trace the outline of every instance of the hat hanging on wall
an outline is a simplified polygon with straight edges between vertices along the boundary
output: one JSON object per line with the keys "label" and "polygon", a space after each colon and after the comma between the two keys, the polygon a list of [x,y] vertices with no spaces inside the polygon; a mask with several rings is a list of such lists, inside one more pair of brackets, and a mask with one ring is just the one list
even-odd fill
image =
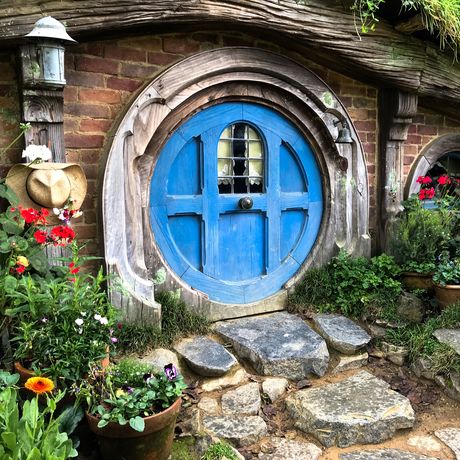
{"label": "hat hanging on wall", "polygon": [[66,163],[46,163],[18,164],[14,165],[10,170],[6,178],[6,183],[15,193],[19,199],[20,205],[24,207],[41,208],[61,208],[67,204],[72,200],[71,209],[78,210],[81,206],[86,195],[87,185],[85,174],[80,166],[76,164]]}

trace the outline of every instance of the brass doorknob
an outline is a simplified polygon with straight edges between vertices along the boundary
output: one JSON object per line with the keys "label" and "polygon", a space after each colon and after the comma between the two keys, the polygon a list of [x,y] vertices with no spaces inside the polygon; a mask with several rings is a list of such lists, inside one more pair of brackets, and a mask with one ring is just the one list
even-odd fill
{"label": "brass doorknob", "polygon": [[240,209],[247,210],[251,209],[253,206],[253,202],[252,198],[248,197],[244,197],[239,200],[238,205]]}

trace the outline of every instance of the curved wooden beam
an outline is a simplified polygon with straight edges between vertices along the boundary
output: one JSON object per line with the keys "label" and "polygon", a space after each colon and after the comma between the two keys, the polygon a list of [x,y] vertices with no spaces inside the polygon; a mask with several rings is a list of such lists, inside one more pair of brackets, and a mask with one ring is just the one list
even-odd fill
{"label": "curved wooden beam", "polygon": [[303,5],[291,0],[139,0],[134,2],[130,0],[81,0],[77,2],[68,0],[55,1],[29,0],[27,6],[17,7],[17,0],[7,0],[2,2],[0,13],[0,47],[20,38],[31,30],[36,20],[45,15],[51,15],[66,24],[69,33],[77,39],[89,33],[106,33],[128,28],[181,26],[182,30],[193,24],[199,24],[202,29],[213,26],[246,28],[247,32],[265,30],[282,36],[283,41],[290,39],[309,53],[309,57],[342,73],[420,95],[423,103],[456,115],[455,106],[460,99],[460,66],[452,61],[452,57],[439,51],[434,44],[399,33],[389,23],[380,22],[376,31],[362,36],[357,35],[353,16],[340,0],[310,0]]}

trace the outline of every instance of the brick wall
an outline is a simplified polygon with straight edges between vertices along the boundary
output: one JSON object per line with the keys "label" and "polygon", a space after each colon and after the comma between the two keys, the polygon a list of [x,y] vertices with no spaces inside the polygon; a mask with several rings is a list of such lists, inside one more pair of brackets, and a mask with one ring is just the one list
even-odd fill
{"label": "brick wall", "polygon": [[[98,240],[97,213],[104,154],[109,148],[111,130],[115,128],[120,116],[128,107],[140,89],[171,64],[195,53],[222,46],[255,46],[277,52],[290,57],[315,72],[335,91],[347,109],[357,129],[365,152],[369,177],[371,227],[375,227],[377,150],[377,91],[373,87],[343,76],[307,60],[298,52],[282,48],[274,43],[240,33],[192,33],[134,37],[85,43],[67,48],[66,55],[65,121],[64,125],[67,161],[80,163],[84,168],[88,181],[88,193],[83,206],[84,216],[75,228],[80,239],[93,240],[88,247],[89,252],[96,253],[101,246]],[[18,134],[19,110],[15,69],[14,53],[0,53],[0,149]],[[425,144],[438,135],[459,128],[457,124],[439,115],[421,110],[410,130],[404,153],[405,172],[408,171],[417,154]],[[6,165],[20,160],[20,149],[14,149],[1,163],[3,176]]]}

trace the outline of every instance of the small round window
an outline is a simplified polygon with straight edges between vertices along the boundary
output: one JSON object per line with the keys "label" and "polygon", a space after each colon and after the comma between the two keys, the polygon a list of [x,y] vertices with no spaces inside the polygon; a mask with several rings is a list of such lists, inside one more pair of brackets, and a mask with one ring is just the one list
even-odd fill
{"label": "small round window", "polygon": [[218,159],[218,185],[220,194],[247,193],[259,193],[263,192],[264,186],[264,166],[265,162],[264,147],[261,136],[252,126],[244,123],[236,123],[225,128],[219,140],[217,153]]}
{"label": "small round window", "polygon": [[455,151],[444,154],[440,157],[431,167],[426,173],[433,179],[437,179],[442,175],[447,174],[452,177],[460,179],[460,151]]}

